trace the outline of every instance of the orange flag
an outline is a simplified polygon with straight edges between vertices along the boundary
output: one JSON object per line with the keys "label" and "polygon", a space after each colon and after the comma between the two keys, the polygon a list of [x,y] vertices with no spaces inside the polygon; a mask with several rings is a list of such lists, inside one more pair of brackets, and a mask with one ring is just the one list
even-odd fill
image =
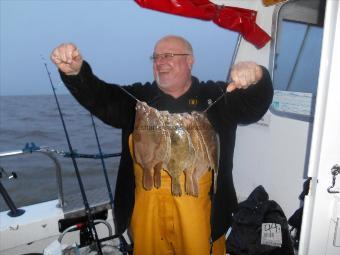
{"label": "orange flag", "polygon": [[285,0],[262,0],[264,5],[267,6],[269,6],[277,4],[281,2],[287,1]]}

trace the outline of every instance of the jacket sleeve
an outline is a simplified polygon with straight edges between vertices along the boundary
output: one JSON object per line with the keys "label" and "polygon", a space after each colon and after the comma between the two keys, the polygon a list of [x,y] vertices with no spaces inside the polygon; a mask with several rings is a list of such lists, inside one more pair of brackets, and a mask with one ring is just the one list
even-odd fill
{"label": "jacket sleeve", "polygon": [[268,70],[262,66],[263,76],[257,83],[251,86],[246,89],[237,89],[231,93],[227,93],[224,107],[224,111],[225,117],[229,117],[238,124],[249,124],[258,121],[265,114],[269,107],[272,101],[273,95],[273,89],[271,79]]}
{"label": "jacket sleeve", "polygon": [[[65,75],[64,73],[60,72],[61,77],[64,83],[70,92],[81,105],[94,115],[106,123],[117,128],[123,128],[130,124],[135,112],[135,104],[136,100],[122,89],[119,85],[106,83],[95,76],[92,71],[88,63],[84,61],[79,74],[77,75]],[[143,86],[140,83],[129,86],[122,87],[131,94],[138,94]]]}

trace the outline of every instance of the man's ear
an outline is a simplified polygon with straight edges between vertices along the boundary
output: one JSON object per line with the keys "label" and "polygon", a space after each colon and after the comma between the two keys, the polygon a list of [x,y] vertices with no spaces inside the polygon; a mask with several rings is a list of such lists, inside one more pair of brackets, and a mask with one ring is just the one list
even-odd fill
{"label": "man's ear", "polygon": [[189,55],[188,57],[187,55],[187,62],[190,68],[191,71],[193,65],[195,61],[195,59],[193,55]]}

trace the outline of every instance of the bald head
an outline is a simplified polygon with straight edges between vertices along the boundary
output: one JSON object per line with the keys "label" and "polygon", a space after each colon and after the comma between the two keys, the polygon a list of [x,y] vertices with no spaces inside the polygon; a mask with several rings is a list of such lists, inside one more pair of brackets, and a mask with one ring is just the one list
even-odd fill
{"label": "bald head", "polygon": [[165,43],[170,43],[177,46],[179,48],[183,49],[186,53],[193,54],[193,49],[190,43],[184,38],[180,36],[172,35],[168,35],[162,38],[156,43],[155,48],[156,49],[159,44],[162,43],[167,42]]}

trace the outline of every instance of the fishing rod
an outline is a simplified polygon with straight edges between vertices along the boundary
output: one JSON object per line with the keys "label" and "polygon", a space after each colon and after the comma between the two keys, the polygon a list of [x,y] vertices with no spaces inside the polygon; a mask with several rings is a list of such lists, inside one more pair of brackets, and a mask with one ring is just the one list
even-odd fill
{"label": "fishing rod", "polygon": [[[240,33],[238,36],[238,38],[236,44],[235,50],[234,50],[232,58],[230,62],[229,69],[226,79],[227,83],[230,84],[231,80],[230,81],[231,69],[232,67],[235,62],[236,58],[240,45],[242,37]],[[207,112],[213,105],[217,103],[220,99],[225,98],[225,104],[227,100],[226,96],[229,92],[225,89],[221,95],[212,103],[202,112]]]}
{"label": "fishing rod", "polygon": [[[99,255],[103,255],[100,243],[97,232],[95,227],[93,218],[89,204],[86,195],[83,183],[80,174],[77,163],[74,156],[71,156],[72,162],[74,167],[77,178],[81,193],[85,209],[85,212],[88,218],[88,224],[91,231],[89,231],[90,237],[90,238],[95,240],[96,244],[97,250],[99,253]],[[55,91],[56,89],[53,84],[52,80],[51,75],[47,66],[47,64],[43,57],[42,57],[44,65],[48,75],[50,83],[56,102],[58,110],[62,123],[67,142],[71,155],[74,153],[70,140],[66,127],[66,125],[61,110],[57,96]],[[93,232],[94,234],[94,239],[93,237]]]}
{"label": "fishing rod", "polygon": [[[100,157],[102,165],[107,188],[110,201],[110,205],[112,210],[112,217],[114,223],[114,201],[112,192],[110,184],[108,177],[106,166],[104,159],[104,158],[99,140],[99,139],[96,127],[93,116],[94,115],[90,114],[91,119],[94,132]],[[122,250],[124,253],[122,254],[125,254],[125,252],[128,252],[128,245],[124,237],[123,238],[123,234],[119,234],[114,236],[113,237],[113,238],[118,237],[122,245]]]}

